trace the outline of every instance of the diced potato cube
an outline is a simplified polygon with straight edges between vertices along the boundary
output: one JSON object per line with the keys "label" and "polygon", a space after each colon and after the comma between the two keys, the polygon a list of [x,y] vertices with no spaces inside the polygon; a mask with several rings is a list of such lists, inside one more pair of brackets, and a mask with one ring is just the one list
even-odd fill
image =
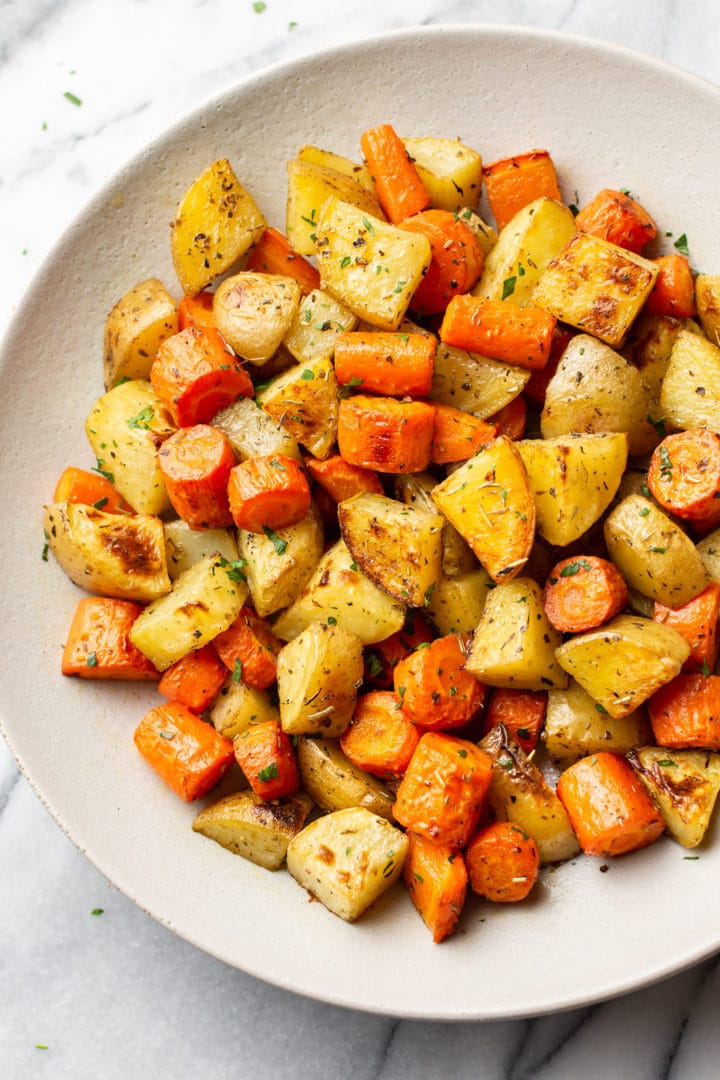
{"label": "diced potato cube", "polygon": [[226,435],[240,462],[252,457],[281,454],[297,461],[301,461],[301,454],[296,440],[251,398],[242,397],[219,412],[212,418],[212,426],[217,427]]}
{"label": "diced potato cube", "polygon": [[356,208],[361,212],[382,218],[383,214],[375,195],[360,181],[346,170],[341,171],[336,168],[306,160],[288,161],[288,194],[286,224],[286,233],[291,246],[297,252],[303,255],[314,255],[316,251],[316,240],[321,207],[330,196]]}
{"label": "diced potato cube", "polygon": [[133,287],[113,307],[106,320],[104,339],[104,388],[109,389],[120,379],[149,379],[150,369],[160,344],[167,338],[177,332],[177,312],[175,302],[159,279],[151,278]]}
{"label": "diced potato cube", "polygon": [[638,709],[620,719],[613,718],[608,714],[597,709],[596,703],[573,679],[566,689],[549,689],[545,722],[542,737],[548,755],[564,767],[585,756],[606,750],[624,753],[651,740],[652,734],[644,709]]}
{"label": "diced potato cube", "polygon": [[357,699],[357,693],[363,677],[363,645],[357,636],[337,626],[315,621],[282,649],[278,656],[277,676],[281,723],[284,731],[293,735],[319,733],[328,737],[339,737],[350,723]]}
{"label": "diced potato cube", "polygon": [[213,304],[213,315],[218,329],[235,353],[253,365],[260,366],[273,357],[293,322],[298,309],[301,295],[300,286],[292,277],[244,271],[224,280],[215,293]]}
{"label": "diced potato cube", "polygon": [[359,164],[339,154],[310,145],[303,145],[296,155],[297,160],[324,167],[351,177],[363,186],[371,195],[375,196],[375,189],[369,169],[365,165]]}
{"label": "diced potato cube", "polygon": [[703,329],[712,343],[720,347],[720,275],[713,275],[699,274],[695,281],[695,295],[699,316]]}
{"label": "diced potato cube", "polygon": [[300,832],[312,807],[312,800],[301,791],[280,800],[265,801],[250,791],[241,791],[219,800],[200,811],[192,823],[193,830],[215,841],[229,850],[269,870],[278,870],[285,860],[289,843]]}
{"label": "diced potato cube", "polygon": [[355,330],[358,321],[357,316],[337,300],[330,294],[320,289],[316,289],[306,296],[301,303],[283,343],[285,347],[298,363],[311,363],[318,359],[331,359],[334,353],[335,343],[339,335]]}
{"label": "diced potato cube", "polygon": [[336,376],[330,359],[324,355],[302,365],[296,365],[274,378],[257,393],[257,401],[268,414],[314,456],[323,460],[330,454],[337,436],[339,400]]}
{"label": "diced potato cube", "polygon": [[484,419],[492,416],[520,394],[530,379],[531,372],[515,365],[510,365],[470,352],[440,343],[437,350],[430,396],[431,400],[450,405]]}
{"label": "diced potato cube", "polygon": [[422,137],[418,138],[404,138],[403,142],[430,196],[431,206],[455,212],[468,203],[475,204],[479,198],[482,182],[482,160],[478,153],[456,140],[443,138]]}
{"label": "diced potato cube", "polygon": [[[448,577],[454,577],[477,570],[477,560],[465,540],[443,515],[441,543],[442,553],[442,571]],[[432,497],[432,492],[436,485],[436,478],[429,473],[417,473],[413,474],[397,474],[394,488],[396,497],[406,504],[436,514],[438,509]]]}
{"label": "diced potato cube", "polygon": [[[244,571],[255,611],[262,617],[272,614],[293,603],[304,589],[314,572],[323,551],[324,536],[321,516],[316,506],[312,503],[310,509],[301,521],[294,525],[276,530],[276,537],[241,530],[239,534],[239,550],[246,563]],[[278,551],[277,537],[285,546],[281,555]]]}
{"label": "diced potato cube", "polygon": [[279,719],[279,711],[271,702],[267,692],[250,687],[240,681],[236,681],[230,675],[213,702],[210,712],[210,718],[218,733],[228,738],[233,739],[253,725]]}
{"label": "diced potato cube", "polygon": [[440,634],[444,636],[454,633],[473,634],[481,618],[487,596],[493,585],[486,571],[479,569],[451,577],[443,575],[436,583],[426,606],[427,613]]}
{"label": "diced potato cube", "polygon": [[676,336],[660,395],[660,409],[668,424],[677,429],[684,430],[705,426],[714,431],[720,431],[720,348],[711,342],[682,329]]}
{"label": "diced potato cube", "polygon": [[181,519],[165,523],[165,539],[169,579],[174,581],[186,570],[196,563],[213,554],[222,555],[230,564],[238,560],[238,545],[233,531],[226,529],[216,529],[194,530]]}
{"label": "diced potato cube", "polygon": [[684,846],[690,848],[696,847],[704,838],[720,788],[720,754],[699,750],[668,750],[662,747],[646,746],[641,749],[633,751],[627,756],[657,807],[670,834]]}
{"label": "diced potato cube", "polygon": [[394,797],[381,781],[358,767],[346,757],[336,740],[316,737],[299,736],[297,742],[297,763],[303,787],[319,807],[327,812],[354,807],[362,807],[383,818],[391,819]]}

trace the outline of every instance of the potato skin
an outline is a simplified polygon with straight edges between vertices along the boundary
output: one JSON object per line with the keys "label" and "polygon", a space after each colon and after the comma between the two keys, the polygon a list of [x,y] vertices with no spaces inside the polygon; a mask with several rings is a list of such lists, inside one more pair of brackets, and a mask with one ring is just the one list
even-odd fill
{"label": "potato skin", "polygon": [[377,779],[354,765],[343,753],[336,739],[310,738],[306,736],[299,736],[297,748],[297,761],[303,787],[318,806],[327,811],[332,811],[353,807],[362,807],[385,819],[391,819],[394,800],[387,788]]}
{"label": "potato skin", "polygon": [[213,304],[213,313],[218,330],[236,353],[252,365],[261,365],[273,356],[290,327],[297,311],[301,294],[299,284],[291,277],[244,271],[224,280],[215,292]]}
{"label": "potato skin", "polygon": [[150,278],[131,288],[112,308],[106,320],[104,338],[104,385],[108,390],[120,379],[149,379],[150,369],[160,344],[168,337],[177,332],[178,325],[176,304],[158,278]]}
{"label": "potato skin", "polygon": [[363,676],[363,647],[359,637],[338,627],[315,621],[282,649],[277,659],[277,682],[282,730],[292,735],[320,733],[327,737],[337,737],[344,732],[352,717]]}
{"label": "potato skin", "polygon": [[264,801],[248,789],[223,798],[203,808],[191,823],[193,830],[215,841],[230,851],[272,871],[279,869],[285,860],[289,844],[302,828],[312,807],[312,801],[306,794],[299,792],[279,800]]}

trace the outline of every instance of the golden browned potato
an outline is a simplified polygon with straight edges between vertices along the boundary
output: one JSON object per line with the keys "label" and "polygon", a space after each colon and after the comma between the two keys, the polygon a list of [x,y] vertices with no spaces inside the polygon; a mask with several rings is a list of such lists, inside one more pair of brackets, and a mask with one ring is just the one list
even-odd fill
{"label": "golden browned potato", "polygon": [[699,316],[703,329],[712,343],[720,347],[720,275],[699,274],[695,281],[695,297]]}
{"label": "golden browned potato", "polygon": [[403,138],[406,150],[412,161],[431,198],[431,206],[453,212],[459,212],[464,205],[477,203],[482,185],[482,160],[477,152],[462,144],[459,140],[429,137]]}
{"label": "golden browned potato", "polygon": [[264,410],[286,431],[317,458],[324,459],[330,454],[336,440],[339,406],[337,379],[330,359],[325,356],[320,356],[302,365],[296,365],[275,377],[257,393],[257,400]]}
{"label": "golden browned potato", "polygon": [[308,364],[320,359],[328,360],[333,358],[336,340],[341,334],[354,330],[358,321],[357,316],[329,293],[317,288],[303,298],[282,344],[299,364]]}
{"label": "golden browned potato", "polygon": [[367,190],[371,195],[375,196],[375,189],[369,169],[365,166],[335,153],[310,145],[304,145],[297,153],[296,160],[324,167],[351,177]]}
{"label": "golden browned potato", "polygon": [[451,577],[442,575],[435,584],[426,604],[426,612],[441,635],[456,633],[472,634],[479,623],[488,593],[494,586],[486,571],[482,568]]}
{"label": "golden browned potato", "polygon": [[714,431],[720,431],[720,348],[711,342],[682,329],[676,336],[660,394],[660,409],[669,426],[682,431],[705,426]]}
{"label": "golden browned potato", "polygon": [[623,753],[652,741],[652,732],[643,707],[619,719],[613,718],[606,712],[599,712],[595,701],[572,679],[566,688],[549,690],[545,722],[541,737],[549,756],[564,767],[585,756],[606,750]]}
{"label": "golden browned potato", "polygon": [[[224,529],[210,529],[198,530],[192,529],[181,518],[164,524],[168,573],[172,582],[186,570],[196,563],[213,554],[222,555],[230,564],[238,560],[238,546],[234,530]],[[238,572],[242,574],[242,567],[237,567]]]}
{"label": "golden browned potato", "polygon": [[250,791],[245,790],[220,799],[201,810],[192,823],[193,830],[215,841],[229,850],[269,870],[278,870],[285,860],[289,844],[302,828],[312,807],[312,801],[305,793],[299,792],[278,800],[265,801]]}
{"label": "golden browned potato", "polygon": [[194,181],[181,200],[171,225],[171,250],[176,272],[184,293],[193,295],[199,292],[227,270],[259,239],[267,223],[250,194],[241,186],[228,160],[224,158],[213,163]]}
{"label": "golden browned potato", "polygon": [[519,395],[528,383],[531,374],[528,370],[483,357],[477,354],[440,343],[437,350],[430,396],[431,400],[450,405],[483,419],[492,416]]}
{"label": "golden browned potato", "polygon": [[649,314],[641,314],[632,326],[628,339],[625,353],[634,363],[651,392],[652,409],[651,414],[654,418],[660,418],[659,400],[662,383],[666,373],[675,340],[679,332],[683,329],[704,337],[701,327],[691,319],[677,319],[672,317]]}
{"label": "golden browned potato", "polygon": [[299,736],[297,747],[298,767],[303,787],[321,809],[331,811],[353,807],[362,807],[386,819],[391,819],[394,799],[388,790],[379,780],[357,767],[345,756],[336,740]]}
{"label": "golden browned potato", "polygon": [[281,454],[297,461],[301,461],[301,455],[296,439],[265,411],[258,407],[254,399],[243,397],[219,412],[212,418],[212,426],[217,427],[225,434],[240,461],[257,456],[268,456],[272,454]]}
{"label": "golden browned potato", "polygon": [[[465,541],[447,519],[443,517],[441,541],[443,574],[449,577],[454,577],[477,570],[478,565],[476,557]],[[400,474],[395,477],[394,488],[396,498],[406,504],[435,514],[439,512],[431,494],[437,483],[436,478],[429,473],[416,473],[414,474]]]}
{"label": "golden browned potato", "polygon": [[697,550],[703,562],[709,580],[720,585],[720,529],[716,529],[701,540],[697,546]]}
{"label": "golden browned potato", "polygon": [[309,160],[307,156],[287,163],[288,189],[286,224],[286,233],[293,249],[303,255],[316,255],[316,244],[321,206],[330,198],[340,200],[366,214],[381,218],[383,214],[374,193],[344,167],[339,169],[336,162],[329,166],[327,157],[324,163]]}
{"label": "golden browned potato", "polygon": [[231,674],[226,680],[213,702],[210,712],[210,718],[216,730],[222,735],[233,740],[253,725],[279,719],[279,710],[271,701],[268,693],[248,686],[241,681],[235,681]]}
{"label": "golden browned potato", "polygon": [[246,564],[244,571],[253,604],[257,613],[263,617],[270,615],[293,603],[309,582],[323,553],[324,535],[321,515],[313,502],[304,518],[294,525],[276,530],[274,536],[239,530],[239,551]]}
{"label": "golden browned potato", "polygon": [[280,651],[277,662],[277,680],[281,723],[284,731],[292,735],[319,733],[327,737],[339,737],[350,723],[357,699],[357,693],[363,678],[363,645],[357,636],[337,626],[315,621]]}
{"label": "golden browned potato", "polygon": [[113,307],[106,320],[104,339],[104,386],[109,390],[119,379],[149,379],[150,370],[160,344],[167,338],[178,331],[176,303],[158,278],[150,278],[133,287]]}
{"label": "golden browned potato", "polygon": [[273,356],[291,326],[297,312],[301,295],[300,286],[292,277],[244,271],[224,280],[216,291],[213,302],[213,314],[218,329],[235,353],[250,363],[259,366]]}
{"label": "golden browned potato", "polygon": [[705,835],[720,788],[720,755],[702,750],[668,750],[662,747],[645,746],[629,753],[628,758],[658,808],[669,833],[685,847],[692,848],[701,843]]}

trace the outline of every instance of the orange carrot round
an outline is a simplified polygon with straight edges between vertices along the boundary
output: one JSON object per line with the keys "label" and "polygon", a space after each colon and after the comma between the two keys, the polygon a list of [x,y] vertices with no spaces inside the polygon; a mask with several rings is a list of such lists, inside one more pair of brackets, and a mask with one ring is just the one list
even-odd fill
{"label": "orange carrot round", "polygon": [[466,861],[471,888],[479,895],[493,902],[516,902],[524,900],[532,889],[537,879],[540,867],[540,860],[537,845],[531,837],[516,825],[506,821],[498,821],[488,825],[477,832],[466,848]]}
{"label": "orange carrot round", "polygon": [[430,209],[402,222],[402,228],[425,236],[431,244],[432,258],[430,266],[415,292],[411,304],[413,310],[428,315],[444,311],[453,295],[469,292],[477,282],[483,269],[484,256],[473,233],[456,215],[446,210]]}
{"label": "orange carrot round", "polygon": [[373,397],[359,394],[340,402],[337,442],[340,455],[352,464],[384,473],[411,473],[423,471],[430,464],[435,410],[433,405],[417,401],[400,401],[387,397]]}
{"label": "orange carrot round", "polygon": [[364,492],[383,494],[384,490],[376,472],[351,464],[338,455],[332,455],[323,460],[311,458],[306,459],[305,466],[310,475],[331,498],[336,504]]}
{"label": "orange carrot round", "polygon": [[250,607],[243,607],[235,621],[229,629],[216,636],[213,640],[213,646],[225,666],[237,681],[241,681],[252,688],[264,690],[277,681],[277,667],[276,658],[283,644],[273,632],[268,622],[260,617]]}
{"label": "orange carrot round", "polygon": [[593,200],[580,210],[575,220],[578,230],[598,237],[638,254],[645,244],[656,236],[656,227],[654,221],[643,207],[628,194],[611,189],[603,189]]}
{"label": "orange carrot round", "polygon": [[398,663],[394,670],[394,689],[401,702],[403,711],[412,722],[427,730],[447,730],[463,726],[470,721],[482,706],[485,694],[485,686],[464,667],[466,658],[465,644],[459,635],[451,634],[419,647],[406,658]]}
{"label": "orange carrot round", "polygon": [[671,316],[677,318],[691,318],[697,315],[697,308],[695,302],[695,290],[693,276],[688,259],[676,252],[653,260],[659,268],[659,273],[654,286],[644,306],[643,312],[661,316]]}
{"label": "orange carrot round", "polygon": [[300,785],[295,756],[290,738],[282,729],[279,720],[269,720],[249,727],[235,738],[233,746],[236,759],[254,793],[265,801],[275,799],[294,793]]}
{"label": "orange carrot round", "polygon": [[545,196],[561,202],[561,196],[553,163],[547,150],[537,149],[515,156],[499,160],[483,167],[483,177],[489,203],[499,231],[503,228],[519,210],[536,199]]}
{"label": "orange carrot round", "polygon": [[435,417],[431,455],[433,463],[442,464],[464,461],[493,439],[497,433],[497,426],[447,404],[435,403]]}
{"label": "orange carrot round", "polygon": [[676,516],[712,527],[720,521],[720,436],[706,428],[698,428],[666,436],[656,448],[651,459],[647,482],[651,492],[663,508]]}
{"label": "orange carrot round", "polygon": [[217,329],[213,313],[214,294],[206,290],[192,296],[184,296],[178,306],[178,327],[179,331],[194,327],[199,330],[216,332]]}
{"label": "orange carrot round", "polygon": [[594,629],[620,613],[628,604],[628,589],[623,577],[613,564],[602,558],[590,555],[564,559],[555,565],[549,575],[543,595],[543,606],[550,622],[558,631],[569,633],[580,633]]}
{"label": "orange carrot round", "polygon": [[430,197],[401,140],[389,123],[366,130],[361,137],[361,147],[371,173],[378,200],[388,219],[395,224],[425,209],[430,204]]}
{"label": "orange carrot round", "polygon": [[165,670],[157,688],[158,692],[169,699],[180,703],[194,713],[199,714],[209,707],[225,681],[227,671],[210,644],[190,652]]}
{"label": "orange carrot round", "polygon": [[250,458],[231,469],[228,487],[230,510],[237,527],[252,532],[269,534],[275,529],[288,527],[300,521],[309,511],[311,499],[309,485],[296,461],[280,454]]}
{"label": "orange carrot round", "polygon": [[439,335],[443,343],[478,353],[491,358],[532,370],[543,368],[549,359],[556,319],[548,312],[540,308],[531,306],[519,308],[497,300],[490,300],[470,295],[456,295],[449,303],[444,316]]}
{"label": "orange carrot round", "polygon": [[644,847],[658,839],[664,829],[663,820],[629,763],[620,755],[608,752],[602,752],[581,759],[565,770],[558,781],[557,792],[566,810],[581,847],[588,854],[603,857],[616,856]]}
{"label": "orange carrot round", "polygon": [[503,724],[526,753],[530,753],[535,747],[544,722],[547,706],[547,692],[541,691],[520,690],[509,688],[499,688],[494,690],[484,718],[484,733],[486,734],[496,725]]}
{"label": "orange carrot round", "polygon": [[498,435],[504,435],[515,442],[524,438],[526,432],[527,418],[527,405],[524,397],[521,393],[496,413],[489,417],[486,422],[495,426]]}
{"label": "orange carrot round", "polygon": [[247,261],[245,270],[292,277],[299,285],[304,296],[320,287],[320,274],[307,260],[292,249],[286,237],[274,227],[268,227],[253,248]]}
{"label": "orange carrot round", "polygon": [[389,779],[404,773],[419,742],[420,734],[399,707],[399,701],[395,694],[387,691],[374,691],[359,697],[350,724],[340,738],[340,746],[347,757],[360,768],[383,779]]}
{"label": "orange carrot round", "polygon": [[101,597],[86,597],[78,602],[69,630],[62,657],[61,670],[64,675],[92,679],[103,679],[143,681],[157,681],[160,675],[154,666],[130,640],[130,630],[143,608],[135,602]]}
{"label": "orange carrot round", "polygon": [[650,719],[656,742],[660,745],[672,749],[697,748],[720,751],[720,677],[714,675],[692,674],[680,674],[653,695],[648,704]]}
{"label": "orange carrot round", "polygon": [[367,683],[376,689],[392,689],[394,684],[394,670],[398,663],[413,653],[419,645],[431,642],[436,637],[436,633],[419,610],[407,609],[403,628],[365,651],[364,661],[365,665],[364,676]]}
{"label": "orange carrot round", "polygon": [[252,382],[242,364],[227,348],[220,334],[214,330],[203,330],[193,325],[165,340],[161,345],[151,368],[150,379],[156,394],[167,407],[179,428],[209,422],[216,413],[242,396],[254,397]]}
{"label": "orange carrot round", "polygon": [[404,880],[413,903],[433,935],[433,941],[439,943],[452,932],[460,915],[466,896],[468,876],[463,854],[449,846],[436,843],[417,833],[410,832],[408,836],[409,845],[403,869]]}
{"label": "orange carrot round", "polygon": [[373,331],[344,333],[335,342],[334,363],[335,373],[339,384],[361,387],[363,392],[368,391],[390,396],[418,395],[425,396],[430,394],[436,350],[436,337],[427,334]]}
{"label": "orange carrot round", "polygon": [[655,601],[653,620],[672,627],[679,632],[691,647],[690,655],[683,665],[682,671],[688,673],[704,672],[706,674],[713,671],[717,663],[720,650],[719,623],[720,619],[720,585],[711,582],[704,590],[681,607],[672,609]]}
{"label": "orange carrot round", "polygon": [[135,514],[134,510],[124,499],[109,480],[102,476],[86,470],[74,467],[67,467],[61,475],[56,485],[53,497],[54,503],[65,502],[88,505],[108,513],[122,513]]}
{"label": "orange carrot round", "polygon": [[158,452],[158,461],[170,500],[178,516],[194,529],[220,528],[232,525],[233,521],[229,506],[227,490],[230,472],[238,462],[228,438],[217,428],[204,424],[180,429],[163,443]]}
{"label": "orange carrot round", "polygon": [[169,702],[151,709],[140,722],[134,734],[134,742],[139,752],[167,785],[187,803],[207,794],[230,768],[234,758],[232,742],[216,732],[214,728],[178,702]]}

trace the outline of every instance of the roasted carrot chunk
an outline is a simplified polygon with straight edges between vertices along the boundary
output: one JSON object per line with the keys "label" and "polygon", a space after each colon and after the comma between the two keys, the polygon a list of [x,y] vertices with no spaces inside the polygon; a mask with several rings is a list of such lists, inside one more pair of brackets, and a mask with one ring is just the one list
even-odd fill
{"label": "roasted carrot chunk", "polygon": [[435,412],[434,406],[424,402],[414,401],[407,402],[388,397],[373,397],[359,394],[340,402],[337,442],[340,455],[351,464],[383,473],[411,473],[423,471],[430,464]]}
{"label": "roasted carrot chunk", "polygon": [[576,333],[575,329],[557,322],[554,330],[549,359],[545,366],[541,369],[532,371],[530,378],[523,391],[524,396],[541,410],[544,404],[548,384],[555,373],[563,353]]}
{"label": "roasted carrot chunk", "polygon": [[365,651],[364,657],[366,682],[377,689],[391,689],[394,685],[394,669],[398,663],[414,652],[416,648],[422,644],[431,642],[436,636],[435,632],[421,612],[410,608],[406,614],[404,627]]}
{"label": "roasted carrot chunk", "polygon": [[340,738],[340,745],[346,756],[360,768],[383,779],[389,779],[404,774],[421,736],[419,732],[400,709],[400,702],[394,693],[387,691],[375,691],[359,697],[350,724]]}
{"label": "roasted carrot chunk", "polygon": [[491,358],[532,370],[543,368],[549,359],[556,319],[549,312],[537,307],[515,307],[496,300],[490,300],[470,295],[454,296],[446,310],[440,330],[440,338],[446,344],[478,353]]}
{"label": "roasted carrot chunk", "polygon": [[417,833],[410,832],[408,836],[409,846],[403,869],[404,880],[413,903],[433,935],[433,941],[439,943],[452,932],[460,915],[466,896],[468,876],[463,854],[452,847],[436,843]]}
{"label": "roasted carrot chunk", "polygon": [[203,291],[193,296],[184,296],[178,306],[178,327],[180,331],[193,327],[199,330],[216,332],[217,328],[213,313],[214,294],[209,291]]}
{"label": "roasted carrot chunk", "polygon": [[550,622],[558,631],[570,633],[581,633],[598,627],[623,611],[628,602],[628,590],[624,578],[614,565],[605,559],[590,555],[564,559],[555,565],[549,575],[543,595],[543,606]]}
{"label": "roasted carrot chunk", "polygon": [[447,730],[463,726],[470,721],[482,706],[486,688],[475,676],[465,669],[466,651],[465,643],[459,634],[451,634],[419,647],[406,658],[398,663],[394,670],[394,688],[402,704],[402,709],[413,723],[430,730]]}
{"label": "roasted carrot chunk", "polygon": [[129,633],[142,608],[136,602],[100,597],[87,597],[79,601],[73,617],[62,656],[61,674],[78,676],[82,678],[151,681],[159,680],[160,674],[154,666],[130,640]]}
{"label": "roasted carrot chunk", "polygon": [[653,288],[644,306],[643,312],[661,316],[671,316],[677,318],[690,318],[697,315],[694,281],[688,259],[676,252],[653,260],[660,269]]}
{"label": "roasted carrot chunk", "polygon": [[490,824],[478,831],[469,843],[466,852],[466,860],[471,888],[479,895],[493,902],[517,902],[525,899],[532,889],[537,879],[540,867],[540,859],[536,842],[517,826],[507,821],[499,821]]}
{"label": "roasted carrot chunk", "polygon": [[664,829],[663,821],[641,782],[625,758],[615,753],[601,752],[581,759],[565,770],[558,781],[557,792],[567,812],[582,849],[588,854],[603,857],[620,855],[646,846],[659,838]]}
{"label": "roasted carrot chunk", "polygon": [[225,667],[211,646],[207,645],[200,649],[188,653],[165,671],[157,687],[159,693],[171,700],[178,702],[194,713],[200,714],[210,705],[224,683],[227,673]]}
{"label": "roasted carrot chunk", "polygon": [[273,632],[268,622],[260,617],[248,607],[243,607],[231,627],[214,638],[213,645],[223,663],[237,681],[241,681],[252,688],[264,690],[276,682],[277,674],[276,657],[282,647],[282,643]]}
{"label": "roasted carrot chunk", "polygon": [[493,439],[497,433],[497,426],[449,405],[436,403],[431,458],[434,464],[443,464],[464,461]]}
{"label": "roasted carrot chunk", "polygon": [[361,387],[363,392],[369,391],[389,396],[428,395],[431,388],[436,350],[436,340],[434,336],[416,333],[351,332],[340,335],[335,342],[334,364],[335,372],[339,384]]}
{"label": "roasted carrot chunk", "polygon": [[519,441],[525,437],[527,422],[527,406],[524,396],[521,394],[514,398],[496,413],[489,417],[486,422],[495,426],[497,434],[505,436],[513,441]]}
{"label": "roasted carrot chunk", "polygon": [[333,455],[323,460],[309,458],[305,461],[306,469],[314,480],[331,498],[336,504],[357,494],[365,492],[383,494],[383,487],[375,472],[351,464],[338,455]]}
{"label": "roasted carrot chunk", "polygon": [[316,268],[303,257],[292,249],[286,237],[274,227],[268,227],[252,250],[246,264],[246,270],[292,277],[300,287],[303,295],[307,295],[320,287],[320,276]]}
{"label": "roasted carrot chunk", "polygon": [[690,655],[683,665],[682,672],[689,673],[702,672],[706,675],[714,671],[720,650],[720,640],[718,636],[718,621],[720,617],[720,586],[711,582],[702,592],[682,606],[674,609],[655,601],[653,617],[654,621],[661,622],[677,630],[691,647]]}
{"label": "roasted carrot chunk", "polygon": [[547,692],[499,688],[494,690],[484,718],[484,733],[486,734],[498,724],[503,724],[526,753],[530,753],[535,747],[544,722],[547,706]]}
{"label": "roasted carrot chunk", "polygon": [[179,430],[162,444],[158,452],[158,461],[170,500],[178,516],[194,529],[220,528],[232,525],[233,519],[230,512],[227,489],[230,473],[238,462],[228,438],[218,429],[204,423]]}
{"label": "roasted carrot chunk", "polygon": [[254,793],[265,801],[280,798],[297,790],[299,782],[296,760],[290,738],[282,729],[279,720],[270,720],[253,725],[236,737],[233,744],[235,756]]}
{"label": "roasted carrot chunk", "polygon": [[672,749],[693,748],[720,750],[720,677],[714,675],[692,674],[680,674],[664,686],[651,697],[648,704],[650,719],[655,739],[658,745]]}
{"label": "roasted carrot chunk", "polygon": [[268,534],[274,530],[296,524],[308,513],[311,500],[309,485],[296,461],[280,454],[250,458],[231,469],[228,487],[230,511],[237,527],[252,532]]}
{"label": "roasted carrot chunk", "polygon": [[371,173],[378,200],[389,221],[396,224],[426,208],[430,202],[430,196],[411,160],[401,139],[389,123],[366,130],[361,137],[361,147]]}
{"label": "roasted carrot chunk", "polygon": [[430,266],[415,292],[411,304],[413,310],[425,316],[444,311],[453,295],[470,292],[483,271],[484,255],[473,233],[456,215],[446,210],[432,208],[402,222],[402,228],[426,236],[431,245],[432,259]]}
{"label": "roasted carrot chunk", "polygon": [[720,436],[706,428],[697,428],[666,436],[653,452],[648,473],[648,487],[663,508],[676,516],[711,527],[720,522]]}
{"label": "roasted carrot chunk", "polygon": [[234,758],[232,742],[217,733],[214,728],[178,702],[169,702],[151,709],[140,722],[134,734],[135,745],[142,756],[168,786],[187,803],[206,795],[230,768]]}
{"label": "roasted carrot chunk", "polygon": [[547,150],[537,149],[520,155],[499,160],[483,167],[483,174],[488,200],[499,231],[503,229],[516,213],[529,203],[543,196],[562,201],[553,162]]}
{"label": "roasted carrot chunk", "polygon": [[492,776],[492,759],[472,742],[436,732],[429,732],[422,736],[398,789],[392,813],[401,825],[434,841],[455,848],[464,847],[474,832]]}
{"label": "roasted carrot chunk", "polygon": [[644,245],[656,236],[656,227],[654,221],[641,205],[628,194],[611,189],[603,189],[593,200],[580,210],[575,220],[578,230],[598,237],[635,253],[639,253]]}
{"label": "roasted carrot chunk", "polygon": [[108,479],[102,476],[86,470],[74,467],[68,467],[62,473],[56,485],[53,497],[54,503],[67,502],[92,506],[107,513],[122,513],[135,514],[134,510],[123,498]]}
{"label": "roasted carrot chunk", "polygon": [[228,351],[218,331],[200,329],[194,324],[165,340],[160,347],[149,374],[154,391],[167,407],[179,428],[209,422],[215,414],[241,396],[253,397],[254,390],[249,376],[239,360]]}

